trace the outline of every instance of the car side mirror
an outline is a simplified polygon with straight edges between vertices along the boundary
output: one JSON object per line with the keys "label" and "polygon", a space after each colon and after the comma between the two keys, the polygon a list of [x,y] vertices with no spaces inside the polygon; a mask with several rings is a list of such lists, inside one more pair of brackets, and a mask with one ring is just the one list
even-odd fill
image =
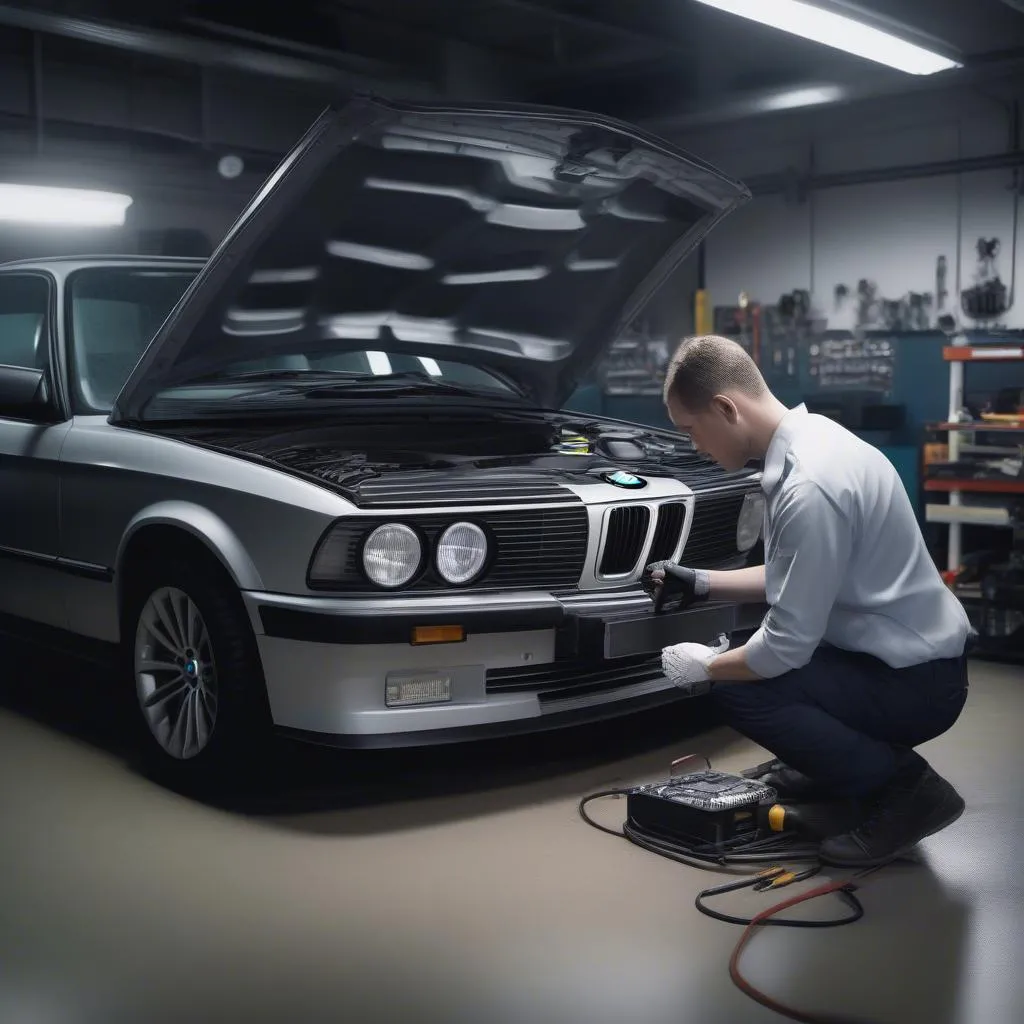
{"label": "car side mirror", "polygon": [[41,369],[0,365],[0,417],[36,421],[48,419],[51,412],[50,396],[45,371]]}

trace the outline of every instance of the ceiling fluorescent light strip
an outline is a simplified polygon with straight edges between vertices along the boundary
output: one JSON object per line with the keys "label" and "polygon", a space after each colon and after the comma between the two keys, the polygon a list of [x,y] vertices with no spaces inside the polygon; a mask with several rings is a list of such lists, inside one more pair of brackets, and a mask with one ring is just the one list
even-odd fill
{"label": "ceiling fluorescent light strip", "polygon": [[798,0],[697,0],[708,6],[896,69],[909,74],[927,75],[963,66],[957,62],[847,16]]}
{"label": "ceiling fluorescent light strip", "polygon": [[0,183],[0,221],[40,224],[111,227],[124,226],[127,210],[134,200],[128,195],[101,191],[4,183]]}

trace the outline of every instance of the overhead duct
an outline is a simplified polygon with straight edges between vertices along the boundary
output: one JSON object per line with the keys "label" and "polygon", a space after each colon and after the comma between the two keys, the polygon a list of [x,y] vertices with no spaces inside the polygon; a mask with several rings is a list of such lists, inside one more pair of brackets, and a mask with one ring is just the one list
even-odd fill
{"label": "overhead duct", "polygon": [[201,66],[234,70],[262,76],[308,82],[354,90],[372,87],[400,92],[407,98],[427,98],[436,95],[436,90],[426,82],[405,79],[398,68],[393,76],[387,65],[381,65],[376,77],[365,72],[366,60],[358,59],[361,69],[346,69],[344,53],[330,63],[305,59],[267,49],[199,38],[142,26],[110,23],[91,18],[77,17],[40,9],[0,4],[0,24],[42,34],[54,35],[94,44]]}

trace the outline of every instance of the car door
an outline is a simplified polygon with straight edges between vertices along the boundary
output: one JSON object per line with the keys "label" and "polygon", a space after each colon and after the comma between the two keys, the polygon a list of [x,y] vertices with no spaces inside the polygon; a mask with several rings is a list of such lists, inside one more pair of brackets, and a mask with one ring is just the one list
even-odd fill
{"label": "car door", "polygon": [[[49,420],[26,418],[21,410],[0,407],[0,615],[63,628],[66,620],[61,585],[63,577],[56,564],[59,547],[59,456],[71,422],[55,413]],[[0,366],[43,369],[48,376],[48,395],[56,396],[51,332],[54,328],[55,281],[46,274],[27,271],[0,271]]]}

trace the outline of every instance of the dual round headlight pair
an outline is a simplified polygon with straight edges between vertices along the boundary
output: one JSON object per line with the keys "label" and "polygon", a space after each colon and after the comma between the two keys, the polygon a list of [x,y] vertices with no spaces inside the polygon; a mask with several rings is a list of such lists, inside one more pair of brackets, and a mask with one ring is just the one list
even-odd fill
{"label": "dual round headlight pair", "polygon": [[[381,587],[396,588],[407,584],[419,572],[424,560],[424,544],[419,534],[409,526],[401,523],[386,523],[374,529],[363,544],[362,559],[364,571],[371,581]],[[479,525],[469,522],[457,522],[447,527],[441,534],[435,546],[434,561],[437,572],[445,581],[453,585],[464,585],[473,581],[483,569],[487,561],[488,544],[486,535]]]}

